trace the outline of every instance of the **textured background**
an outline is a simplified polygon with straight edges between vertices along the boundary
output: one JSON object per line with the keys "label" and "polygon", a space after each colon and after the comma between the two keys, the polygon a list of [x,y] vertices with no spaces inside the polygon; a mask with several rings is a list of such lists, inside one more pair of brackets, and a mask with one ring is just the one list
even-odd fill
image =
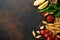
{"label": "textured background", "polygon": [[[33,6],[33,2],[34,2],[34,0],[0,0],[0,40],[36,40],[33,37],[31,33],[32,29],[35,28],[34,26],[36,26],[39,25],[39,23],[41,22],[42,18],[41,14],[37,14],[37,10],[36,10],[36,7]],[[36,28],[37,28],[37,27]]]}

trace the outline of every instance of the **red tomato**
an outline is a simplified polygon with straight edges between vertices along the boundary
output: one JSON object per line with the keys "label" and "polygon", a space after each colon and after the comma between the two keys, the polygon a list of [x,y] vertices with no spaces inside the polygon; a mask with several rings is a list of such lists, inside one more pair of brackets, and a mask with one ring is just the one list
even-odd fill
{"label": "red tomato", "polygon": [[55,40],[59,40],[56,36]]}
{"label": "red tomato", "polygon": [[46,34],[43,35],[46,37],[50,36],[46,33]]}
{"label": "red tomato", "polygon": [[49,30],[46,29],[45,32],[48,33],[49,33]]}
{"label": "red tomato", "polygon": [[45,31],[44,30],[40,30],[41,35],[42,34],[45,34]]}
{"label": "red tomato", "polygon": [[47,17],[46,15],[46,20],[49,24],[50,23],[54,22],[54,18],[55,19],[53,15],[48,15]]}
{"label": "red tomato", "polygon": [[47,12],[42,12],[43,17],[46,13]]}
{"label": "red tomato", "polygon": [[55,35],[51,35],[51,38],[55,38]]}
{"label": "red tomato", "polygon": [[51,40],[51,37],[47,37],[47,40]]}
{"label": "red tomato", "polygon": [[51,32],[49,32],[50,37],[53,33]]}

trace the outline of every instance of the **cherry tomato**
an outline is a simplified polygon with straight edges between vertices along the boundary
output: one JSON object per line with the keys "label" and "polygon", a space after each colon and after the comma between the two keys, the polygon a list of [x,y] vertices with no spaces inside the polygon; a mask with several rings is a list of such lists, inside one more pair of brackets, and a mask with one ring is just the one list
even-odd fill
{"label": "cherry tomato", "polygon": [[46,29],[45,32],[48,33],[49,33],[49,30]]}
{"label": "cherry tomato", "polygon": [[59,40],[56,36],[55,40]]}
{"label": "cherry tomato", "polygon": [[51,36],[53,33],[51,32],[47,33]]}
{"label": "cherry tomato", "polygon": [[45,31],[44,30],[40,30],[41,35],[42,34],[45,34]]}
{"label": "cherry tomato", "polygon": [[46,37],[50,36],[46,33],[46,34],[43,35]]}
{"label": "cherry tomato", "polygon": [[42,12],[43,17],[47,12]]}
{"label": "cherry tomato", "polygon": [[51,35],[51,38],[55,38],[55,35]]}
{"label": "cherry tomato", "polygon": [[47,40],[51,40],[51,37],[47,37]]}

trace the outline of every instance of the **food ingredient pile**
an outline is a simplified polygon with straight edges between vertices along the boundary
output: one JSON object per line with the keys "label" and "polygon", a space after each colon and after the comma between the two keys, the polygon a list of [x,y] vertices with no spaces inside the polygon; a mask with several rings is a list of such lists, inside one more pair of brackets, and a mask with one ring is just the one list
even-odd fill
{"label": "food ingredient pile", "polygon": [[41,26],[40,25],[40,29],[35,31],[33,30],[32,29],[32,33],[34,37],[34,38],[39,39],[41,39],[43,36],[45,39],[46,40],[59,40],[60,38],[60,4],[57,2],[60,0],[38,0],[34,1],[34,4],[33,5],[38,7],[38,12],[39,12],[44,16],[45,20],[42,20],[42,23],[45,25]]}

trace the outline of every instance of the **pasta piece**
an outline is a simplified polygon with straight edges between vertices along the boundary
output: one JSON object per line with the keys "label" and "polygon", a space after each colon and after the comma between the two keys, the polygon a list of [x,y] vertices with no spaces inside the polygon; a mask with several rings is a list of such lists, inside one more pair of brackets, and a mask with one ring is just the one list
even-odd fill
{"label": "pasta piece", "polygon": [[41,35],[39,35],[34,38],[38,38],[37,39],[41,37]]}
{"label": "pasta piece", "polygon": [[36,34],[34,30],[33,29],[32,33],[35,38]]}

